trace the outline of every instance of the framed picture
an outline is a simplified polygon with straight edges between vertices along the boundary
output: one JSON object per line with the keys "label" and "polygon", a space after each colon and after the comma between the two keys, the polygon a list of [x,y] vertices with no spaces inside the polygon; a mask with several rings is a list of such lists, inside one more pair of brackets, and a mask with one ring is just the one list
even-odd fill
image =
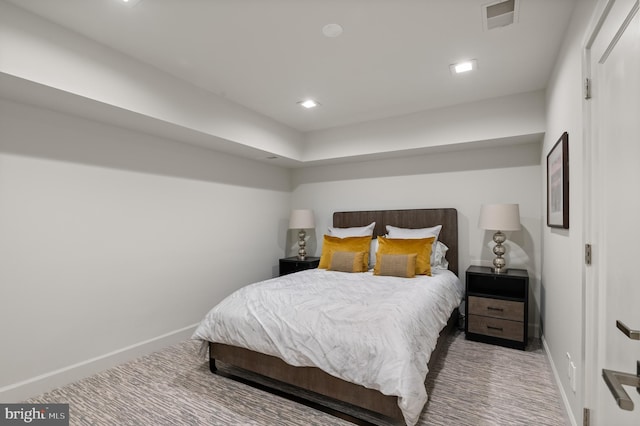
{"label": "framed picture", "polygon": [[553,147],[547,156],[547,226],[553,227],[569,229],[569,173],[568,150],[568,133],[564,132],[560,138]]}

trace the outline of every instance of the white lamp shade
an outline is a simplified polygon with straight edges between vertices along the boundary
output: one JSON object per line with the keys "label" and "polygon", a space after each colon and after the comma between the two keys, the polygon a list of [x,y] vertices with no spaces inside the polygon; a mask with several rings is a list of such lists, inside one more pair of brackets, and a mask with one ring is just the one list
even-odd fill
{"label": "white lamp shade", "polygon": [[488,204],[480,206],[481,208],[478,227],[482,229],[501,231],[513,231],[521,229],[520,221],[519,208],[519,204]]}
{"label": "white lamp shade", "polygon": [[308,209],[295,209],[297,210],[292,210],[290,218],[289,227],[291,229],[307,229],[315,227],[315,223],[313,211]]}

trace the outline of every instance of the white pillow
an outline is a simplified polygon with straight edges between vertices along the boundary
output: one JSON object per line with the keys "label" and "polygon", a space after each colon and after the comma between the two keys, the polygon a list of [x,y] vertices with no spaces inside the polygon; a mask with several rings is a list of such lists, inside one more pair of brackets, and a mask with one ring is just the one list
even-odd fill
{"label": "white pillow", "polygon": [[443,253],[441,248],[440,250],[442,257],[440,258],[436,258],[436,252],[438,252],[438,237],[443,225],[439,225],[428,228],[419,228],[415,229],[407,228],[401,228],[388,225],[386,226],[387,232],[387,237],[395,239],[417,239],[435,237],[431,252],[430,261],[432,267],[442,267],[444,261],[448,268],[448,263],[444,258],[447,248],[446,248]]}
{"label": "white pillow", "polygon": [[328,230],[328,235],[340,238],[353,237],[368,236],[372,237],[376,221],[366,226],[360,227],[339,228],[329,227]]}
{"label": "white pillow", "polygon": [[376,255],[378,248],[378,240],[379,239],[376,238],[372,239],[370,244],[369,261],[369,268],[373,268],[375,266],[376,260]]}
{"label": "white pillow", "polygon": [[437,240],[435,247],[432,251],[433,257],[433,261],[431,265],[432,269],[448,269],[448,262],[445,258],[448,247],[444,244]]}
{"label": "white pillow", "polygon": [[388,238],[405,239],[415,239],[428,238],[433,236],[437,239],[442,228],[442,225],[438,225],[433,227],[427,228],[421,228],[415,229],[394,227],[394,226],[387,225],[386,227],[388,236]]}

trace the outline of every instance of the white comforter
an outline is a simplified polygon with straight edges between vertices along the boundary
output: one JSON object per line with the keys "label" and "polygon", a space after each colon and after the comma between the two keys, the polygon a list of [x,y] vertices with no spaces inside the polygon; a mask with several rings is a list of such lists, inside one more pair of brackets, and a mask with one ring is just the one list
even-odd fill
{"label": "white comforter", "polygon": [[193,339],[234,345],[278,357],[295,366],[315,366],[338,378],[399,397],[399,406],[408,425],[415,425],[427,399],[424,381],[428,370],[427,363],[434,348],[439,334],[454,308],[460,304],[464,289],[455,274],[446,270],[435,270],[432,277],[420,276],[410,279],[376,276],[371,273],[346,273],[314,269],[300,272],[246,286],[230,295],[208,313],[194,333]]}

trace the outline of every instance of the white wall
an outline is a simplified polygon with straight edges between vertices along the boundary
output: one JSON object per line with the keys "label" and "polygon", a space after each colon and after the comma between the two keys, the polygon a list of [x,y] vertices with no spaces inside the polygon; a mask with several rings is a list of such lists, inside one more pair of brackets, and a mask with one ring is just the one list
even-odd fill
{"label": "white wall", "polygon": [[[564,131],[569,133],[570,228],[565,230],[543,226],[542,313],[544,341],[573,424],[581,424],[582,410],[584,405],[583,302],[583,204],[585,188],[583,184],[583,100],[582,57],[586,28],[595,6],[596,0],[576,1],[576,8],[547,91],[547,131],[544,142],[541,160],[546,165],[546,156]],[[572,391],[567,374],[567,352],[577,368],[577,391]],[[546,215],[546,174],[540,176],[543,192],[542,215]]]}
{"label": "white wall", "polygon": [[244,284],[276,275],[278,259],[283,256],[290,199],[290,173],[283,169],[38,108],[0,100],[0,287],[0,331],[2,351],[0,366],[0,400],[8,402],[31,396],[131,357],[189,336],[195,323],[221,298]]}
{"label": "white wall", "polygon": [[323,234],[331,223],[334,211],[427,208],[451,207],[458,209],[459,231],[459,270],[464,281],[464,272],[470,264],[490,265],[494,256],[492,252],[492,232],[478,229],[477,224],[480,207],[482,203],[507,202],[520,204],[522,230],[508,233],[506,258],[508,266],[528,269],[531,277],[531,305],[530,316],[532,333],[537,333],[540,271],[541,228],[540,143],[452,152],[379,161],[312,167],[293,171],[292,208],[312,208],[316,216],[316,228],[307,246],[309,253],[319,254]]}

